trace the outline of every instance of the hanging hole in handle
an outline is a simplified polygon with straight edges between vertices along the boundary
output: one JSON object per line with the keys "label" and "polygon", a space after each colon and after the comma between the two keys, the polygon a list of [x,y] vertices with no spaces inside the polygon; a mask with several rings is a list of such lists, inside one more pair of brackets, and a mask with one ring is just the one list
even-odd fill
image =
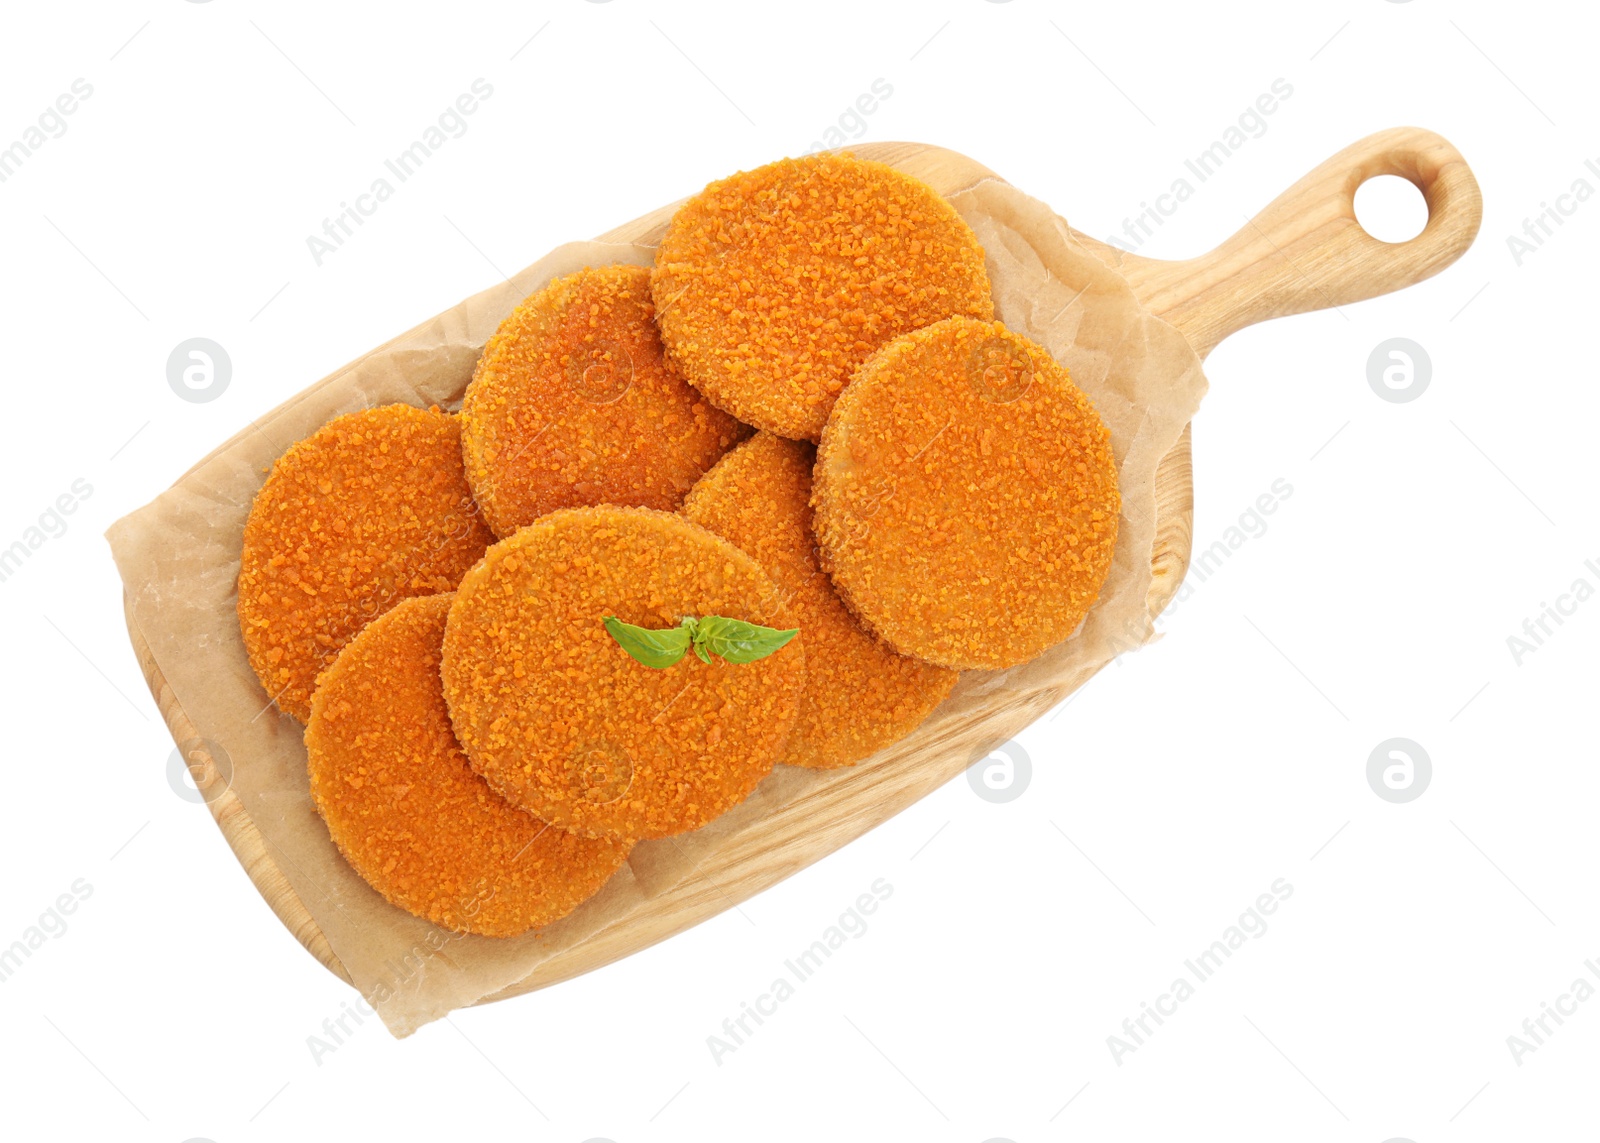
{"label": "hanging hole in handle", "polygon": [[1421,189],[1407,178],[1398,175],[1380,174],[1367,179],[1358,186],[1354,195],[1354,207],[1358,223],[1367,234],[1382,242],[1397,244],[1412,240],[1422,233],[1428,221],[1429,209]]}

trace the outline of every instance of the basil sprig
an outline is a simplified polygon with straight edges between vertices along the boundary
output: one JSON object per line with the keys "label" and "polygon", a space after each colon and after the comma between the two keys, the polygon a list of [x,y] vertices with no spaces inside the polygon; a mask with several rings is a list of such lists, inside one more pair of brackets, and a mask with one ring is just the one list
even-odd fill
{"label": "basil sprig", "polygon": [[684,617],[677,628],[649,629],[624,623],[612,615],[602,620],[608,633],[630,656],[647,667],[662,669],[675,665],[691,648],[702,661],[709,664],[714,654],[731,663],[744,664],[759,660],[779,650],[798,634],[798,629],[779,630],[721,616]]}

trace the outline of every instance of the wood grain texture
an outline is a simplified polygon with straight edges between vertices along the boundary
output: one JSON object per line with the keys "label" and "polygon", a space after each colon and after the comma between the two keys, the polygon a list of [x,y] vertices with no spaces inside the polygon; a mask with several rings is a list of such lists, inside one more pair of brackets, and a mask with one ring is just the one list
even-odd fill
{"label": "wood grain texture", "polygon": [[[1463,157],[1442,136],[1417,128],[1401,127],[1374,134],[1337,153],[1288,189],[1215,250],[1191,260],[1161,261],[1118,252],[1104,258],[1120,270],[1146,308],[1178,328],[1203,359],[1227,335],[1266,319],[1348,304],[1389,293],[1429,278],[1457,260],[1476,237],[1482,218],[1482,195]],[[1404,243],[1387,243],[1369,235],[1355,218],[1354,195],[1360,184],[1377,175],[1396,175],[1411,181],[1422,192],[1430,214],[1422,232]]]}
{"label": "wood grain texture", "polygon": [[[1101,260],[1123,274],[1146,309],[1180,329],[1202,360],[1224,337],[1255,322],[1374,297],[1422,280],[1448,266],[1470,246],[1481,220],[1481,195],[1466,162],[1445,139],[1418,128],[1396,128],[1369,137],[1340,152],[1284,192],[1242,229],[1210,253],[1187,261],[1160,261],[1125,252],[1074,232]],[[542,965],[532,976],[480,1003],[528,992],[600,967],[692,926],[762,891],[849,842],[962,773],[970,744],[1017,731],[1064,698],[1044,692],[1021,703],[998,694],[986,710],[950,730],[936,760],[914,766],[868,762],[833,774],[810,794],[727,841],[700,870],[702,875],[666,889],[619,923]],[[315,959],[348,982],[349,976],[291,886],[164,680],[130,611],[127,627],[147,683],[201,791],[226,840],[273,911]],[[1193,518],[1191,434],[1187,429],[1157,474],[1158,525],[1148,606],[1153,617],[1175,596],[1189,565]],[[1353,195],[1360,183],[1377,174],[1397,174],[1417,184],[1428,204],[1430,218],[1422,233],[1406,243],[1386,244],[1366,234],[1355,219]],[[997,175],[962,154],[920,144],[887,143],[861,146],[854,153],[895,165],[948,195]],[[656,243],[677,204],[671,204],[601,236],[601,241]]]}

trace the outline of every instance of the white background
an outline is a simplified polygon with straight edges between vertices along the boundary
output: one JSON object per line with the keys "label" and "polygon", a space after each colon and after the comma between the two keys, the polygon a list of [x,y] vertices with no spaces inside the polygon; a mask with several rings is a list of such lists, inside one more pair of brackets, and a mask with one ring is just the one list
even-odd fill
{"label": "white background", "polygon": [[[1589,601],[1519,665],[1506,640],[1581,576],[1596,586],[1594,288],[1600,201],[1588,201],[1518,266],[1506,239],[1581,177],[1600,190],[1592,17],[1579,7],[1376,1],[1084,6],[1040,0],[777,5],[655,2],[393,5],[132,2],[8,7],[0,83],[0,147],[19,137],[80,76],[94,93],[0,190],[8,434],[0,547],[18,538],[79,478],[94,491],[0,591],[10,747],[0,844],[0,946],[18,938],[78,878],[93,894],[0,990],[0,1132],[9,1137],[238,1141],[378,1136],[546,1139],[1113,1139],[1480,1140],[1593,1137],[1600,998],[1585,1003],[1519,1064],[1506,1042],[1600,957],[1595,716],[1600,601]],[[623,963],[543,993],[458,1014],[398,1043],[371,1019],[319,1063],[306,1043],[354,995],[303,952],[256,895],[205,811],[168,787],[169,739],[129,652],[104,527],[152,498],[213,445],[338,365],[569,239],[592,236],[734,170],[805,150],[878,78],[893,87],[858,137],[931,141],[971,154],[1096,236],[1114,233],[1280,77],[1294,94],[1141,251],[1166,258],[1200,254],[1324,157],[1377,128],[1416,123],[1448,136],[1473,164],[1487,203],[1481,238],[1457,266],[1405,293],[1247,330],[1211,355],[1212,391],[1195,425],[1198,551],[1282,477],[1293,496],[1161,625],[1165,633],[1021,735],[1032,780],[1015,801],[991,805],[958,780],[848,848],[722,917]],[[480,76],[494,93],[437,156],[319,268],[305,242]],[[715,1063],[706,1042],[879,877],[894,893],[853,940],[734,1053]],[[1269,924],[1134,1052],[1116,1061],[1106,1043],[1279,877],[1294,888]],[[234,363],[230,388],[210,404],[179,400],[164,374],[171,348],[196,335],[220,342]],[[1392,805],[1367,786],[1368,753],[1397,735],[1424,746],[1434,774],[1422,797]],[[1417,401],[1391,404],[1368,387],[1367,356],[1391,336],[1424,346],[1433,380]]]}

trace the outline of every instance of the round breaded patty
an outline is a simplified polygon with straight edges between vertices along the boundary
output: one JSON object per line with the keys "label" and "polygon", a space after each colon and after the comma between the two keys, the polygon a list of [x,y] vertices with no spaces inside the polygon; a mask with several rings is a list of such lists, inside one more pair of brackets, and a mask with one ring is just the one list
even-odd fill
{"label": "round breaded patty", "polygon": [[813,768],[848,766],[905,736],[921,724],[953,687],[958,673],[900,654],[866,630],[851,616],[820,567],[812,534],[812,470],[816,452],[811,444],[759,433],[720,460],[688,494],[682,513],[756,558],[777,585],[806,640],[806,679],[796,728],[781,762]]}
{"label": "round breaded patty", "polygon": [[696,479],[749,431],[689,386],[664,357],[650,296],[648,268],[613,264],[554,280],[516,307],[485,346],[461,405],[462,445],[469,482],[491,528],[502,537],[552,510],[605,503],[675,510]]}
{"label": "round breaded patty", "polygon": [[881,163],[822,153],[798,160],[787,159],[713,183],[675,212],[659,250],[651,283],[666,351],[691,383],[741,420],[784,437],[816,440],[839,393],[865,359],[893,337],[956,314],[989,319],[993,310],[983,251],[971,229],[949,203],[924,183]]}
{"label": "round breaded patty", "polygon": [[815,527],[824,566],[850,609],[899,651],[952,668],[1000,668],[1026,661],[1071,635],[1097,597],[1111,564],[1120,511],[1116,463],[1108,432],[1089,400],[1045,349],[995,323],[953,318],[896,340],[865,365],[835,407],[819,447],[814,496]]}
{"label": "round breaded patty", "polygon": [[339,655],[316,690],[305,738],[312,795],[335,843],[354,869],[392,904],[450,930],[504,938],[557,921],[599,890],[627,858],[629,844],[581,837],[552,826],[504,800],[472,769],[452,730],[439,675],[440,652],[453,594],[405,600],[366,627]]}
{"label": "round breaded patty", "polygon": [[602,622],[608,616],[649,629],[677,627],[684,616],[717,615],[781,629],[792,627],[776,587],[756,562],[726,541],[682,517],[652,510],[602,507],[564,510],[541,518],[500,543],[464,578],[450,613],[441,670],[452,722],[475,769],[506,797],[546,821],[587,835],[643,840],[696,829],[743,800],[769,771],[786,744],[797,713],[804,674],[803,634],[770,656],[743,665],[688,655],[664,670],[644,666],[616,644]]}
{"label": "round breaded patty", "polygon": [[338,417],[282,454],[256,497],[243,533],[237,609],[249,660],[266,691],[282,710],[304,723],[318,675],[367,623],[405,598],[450,591],[494,539],[474,504],[462,467],[457,419],[438,410],[391,404]]}

